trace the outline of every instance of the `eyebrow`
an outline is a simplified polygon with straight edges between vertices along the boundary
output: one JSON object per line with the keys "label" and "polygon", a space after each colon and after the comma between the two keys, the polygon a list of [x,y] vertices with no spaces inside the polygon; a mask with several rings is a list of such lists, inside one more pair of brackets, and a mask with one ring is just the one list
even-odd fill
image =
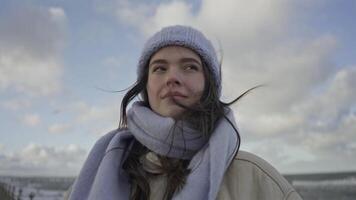
{"label": "eyebrow", "polygon": [[[183,58],[178,61],[182,63],[189,62],[193,62],[197,64],[202,65],[199,61],[193,58],[185,57],[187,58]],[[158,64],[166,64],[168,63],[167,60],[163,59],[158,59],[154,60],[151,64],[150,62],[149,65]]]}

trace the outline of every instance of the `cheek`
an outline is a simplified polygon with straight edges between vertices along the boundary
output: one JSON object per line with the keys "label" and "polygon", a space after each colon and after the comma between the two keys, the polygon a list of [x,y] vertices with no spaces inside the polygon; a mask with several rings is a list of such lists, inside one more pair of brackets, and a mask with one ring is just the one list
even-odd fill
{"label": "cheek", "polygon": [[205,79],[203,75],[201,75],[197,77],[193,80],[193,84],[192,82],[194,88],[196,92],[202,93],[205,87]]}
{"label": "cheek", "polygon": [[146,87],[147,93],[148,98],[151,103],[152,98],[155,96],[154,93],[154,88],[153,90],[152,85],[154,84],[148,83]]}
{"label": "cheek", "polygon": [[194,95],[195,96],[194,101],[198,101],[202,95],[205,88],[205,79],[203,75],[199,76],[197,76],[191,79],[190,78],[189,84],[189,88]]}
{"label": "cheek", "polygon": [[159,84],[154,79],[150,79],[149,77],[146,88],[149,102],[152,108],[152,103],[155,104],[157,102],[159,93]]}

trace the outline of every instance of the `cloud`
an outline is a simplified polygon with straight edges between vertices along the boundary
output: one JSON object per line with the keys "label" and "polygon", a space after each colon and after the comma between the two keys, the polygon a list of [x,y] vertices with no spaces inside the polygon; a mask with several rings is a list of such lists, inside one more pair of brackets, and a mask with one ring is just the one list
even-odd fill
{"label": "cloud", "polygon": [[119,18],[117,19],[123,23],[130,24],[143,24],[147,15],[148,15],[152,12],[149,12],[154,9],[154,6],[153,6],[149,4],[133,4],[129,2],[131,1],[125,0],[118,0],[116,7],[119,9],[113,10],[114,14]]}
{"label": "cloud", "polygon": [[98,105],[94,106],[82,101],[78,101],[68,105],[65,109],[66,110],[74,115],[72,127],[81,127],[81,131],[90,134],[102,135],[114,129],[113,127],[117,127],[119,119],[119,110],[118,101],[110,102],[106,102],[105,105]]}
{"label": "cloud", "polygon": [[125,0],[118,0],[116,6],[116,10],[113,11],[116,16],[121,23],[132,26],[139,29],[141,31],[146,35],[150,34],[158,28],[173,23],[171,22],[184,24],[194,19],[191,13],[192,8],[189,4],[184,1],[172,1],[164,2],[159,4],[149,3],[145,3],[135,4],[129,1]]}
{"label": "cloud", "polygon": [[173,24],[186,24],[204,28],[208,33],[211,29],[215,34],[218,29],[220,33],[224,33],[224,37],[228,36],[226,40],[233,38],[239,38],[243,41],[247,38],[255,37],[262,31],[267,29],[271,31],[271,25],[274,33],[283,29],[283,24],[286,23],[285,16],[292,11],[290,7],[282,1],[236,1],[230,0],[220,1],[218,8],[214,0],[203,0],[198,10],[193,10],[192,4],[188,1],[180,0],[166,1],[159,4],[142,4],[144,3],[137,4],[124,0],[119,0],[117,4],[115,12],[120,22],[137,28],[146,34],[150,34],[161,27]]}
{"label": "cloud", "polygon": [[[296,132],[299,127],[303,127],[307,120],[305,113],[300,113],[298,107],[310,98],[310,97],[318,88],[323,86],[333,76],[336,71],[330,60],[335,44],[335,40],[328,36],[323,36],[307,43],[280,46],[275,43],[276,49],[264,53],[259,50],[252,52],[257,61],[245,61],[250,59],[249,56],[240,56],[240,58],[233,61],[228,60],[228,64],[225,68],[227,72],[225,78],[226,83],[225,87],[228,94],[235,94],[239,91],[243,91],[255,85],[266,83],[266,86],[258,89],[254,91],[243,99],[240,105],[235,108],[239,114],[242,126],[248,127],[248,134],[267,135],[273,134],[278,135]],[[232,63],[236,63],[236,67],[232,67]],[[252,67],[245,67],[248,65]]]}
{"label": "cloud", "polygon": [[293,105],[293,115],[298,116],[304,120],[299,126],[294,128],[294,132],[299,134],[299,140],[312,152],[322,157],[327,157],[335,153],[345,154],[351,151],[356,153],[351,141],[356,140],[356,135],[354,134],[356,130],[355,119],[356,95],[354,91],[354,86],[356,83],[353,77],[356,75],[356,66],[341,68],[337,73],[333,75],[327,83],[323,84],[323,88],[316,92],[306,96],[304,100]]}
{"label": "cloud", "polygon": [[314,120],[318,126],[332,124],[331,122],[339,120],[341,116],[348,113],[352,107],[356,106],[355,100],[356,98],[355,89],[356,81],[354,77],[356,76],[356,66],[351,66],[340,69],[322,89],[316,94],[312,96],[301,104],[299,108],[304,112],[308,114],[309,118],[313,119],[318,118],[318,122]]}
{"label": "cloud", "polygon": [[70,128],[71,129],[73,128],[68,124],[63,124],[55,123],[57,124],[53,124],[48,127],[48,132],[51,133],[56,134],[60,134],[69,132]]}
{"label": "cloud", "polygon": [[44,146],[36,144],[29,144],[19,151],[3,154],[0,153],[0,174],[25,176],[32,175],[64,176],[73,175],[77,175],[87,153],[84,149],[76,145],[67,145],[59,147],[54,147]]}
{"label": "cloud", "polygon": [[29,126],[32,127],[39,125],[41,122],[40,116],[37,114],[26,114],[23,118],[23,120],[22,120],[24,124]]}
{"label": "cloud", "polygon": [[66,17],[66,15],[63,9],[59,7],[51,7],[47,10],[50,12],[50,17],[54,20],[60,21],[61,23],[65,23]]}
{"label": "cloud", "polygon": [[61,76],[62,72],[60,60],[61,51],[65,43],[65,30],[66,24],[65,13],[63,9],[58,7],[37,7],[26,5],[8,6],[8,9],[2,9],[0,21],[0,92],[9,90],[28,95],[35,96],[51,95],[57,93],[61,90]]}
{"label": "cloud", "polygon": [[76,102],[70,105],[69,109],[77,113],[76,122],[81,123],[85,123],[95,121],[106,120],[115,116],[115,109],[116,103],[111,106],[94,106],[90,105],[85,102],[81,101],[82,102]]}
{"label": "cloud", "polygon": [[12,99],[8,100],[0,101],[0,106],[4,109],[15,111],[26,108],[29,108],[31,106],[31,102],[29,100],[23,99]]}
{"label": "cloud", "polygon": [[[354,90],[355,81],[353,77],[355,77],[356,67],[345,67],[338,71],[318,92],[306,96],[305,99],[292,105],[291,111],[285,114],[276,112],[268,118],[268,123],[262,124],[259,116],[254,122],[257,126],[253,126],[244,120],[244,126],[248,132],[242,135],[246,138],[252,139],[245,144],[248,148],[274,163],[279,169],[285,169],[285,172],[310,172],[331,171],[335,170],[346,171],[354,170],[353,166],[356,164],[354,157],[356,153],[356,134],[356,114],[355,110],[356,104],[356,98]],[[274,118],[275,116],[282,118],[280,119],[288,124],[285,126],[280,126],[279,120]],[[260,136],[251,137],[247,134],[260,132]],[[340,162],[345,163],[335,166],[326,165],[335,162]],[[294,160],[288,165],[284,163],[292,156]],[[301,154],[295,153],[294,149],[298,149],[305,153]],[[296,124],[293,124],[295,118],[299,119]],[[268,114],[262,114],[262,116],[267,116]],[[287,160],[285,156],[290,157]],[[304,158],[313,158],[306,160]]]}

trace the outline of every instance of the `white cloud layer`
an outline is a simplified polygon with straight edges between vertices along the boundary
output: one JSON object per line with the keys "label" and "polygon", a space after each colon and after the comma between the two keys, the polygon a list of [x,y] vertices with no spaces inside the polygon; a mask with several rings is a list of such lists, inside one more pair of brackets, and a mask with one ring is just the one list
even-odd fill
{"label": "white cloud layer", "polygon": [[53,95],[61,90],[61,76],[62,72],[60,60],[60,54],[65,42],[65,14],[62,8],[56,7],[47,8],[30,6],[25,6],[14,6],[7,8],[5,12],[1,14],[0,23],[0,92],[11,90],[23,94],[34,96]]}
{"label": "white cloud layer", "polygon": [[5,175],[16,175],[18,176],[31,174],[34,175],[62,176],[75,175],[78,173],[81,166],[87,153],[84,149],[76,145],[68,145],[60,147],[53,147],[45,146],[34,144],[29,144],[19,151],[15,152],[7,153],[0,153],[0,174]]}

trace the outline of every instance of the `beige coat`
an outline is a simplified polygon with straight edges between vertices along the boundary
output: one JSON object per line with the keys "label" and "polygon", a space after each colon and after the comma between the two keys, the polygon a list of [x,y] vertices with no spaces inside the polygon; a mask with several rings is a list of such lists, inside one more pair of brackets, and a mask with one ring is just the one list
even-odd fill
{"label": "beige coat", "polygon": [[[301,198],[291,185],[288,182],[277,170],[264,160],[253,154],[243,151],[239,151],[237,155],[227,170],[220,188],[217,199],[220,200],[301,200]],[[163,194],[165,187],[165,176],[160,177],[149,181],[151,190],[150,200],[158,200],[162,199]]]}
{"label": "beige coat", "polygon": [[222,200],[260,200],[301,200],[301,198],[298,194],[285,178],[274,168],[264,160],[253,154],[243,151],[239,151],[237,155],[225,174],[217,199]]}

